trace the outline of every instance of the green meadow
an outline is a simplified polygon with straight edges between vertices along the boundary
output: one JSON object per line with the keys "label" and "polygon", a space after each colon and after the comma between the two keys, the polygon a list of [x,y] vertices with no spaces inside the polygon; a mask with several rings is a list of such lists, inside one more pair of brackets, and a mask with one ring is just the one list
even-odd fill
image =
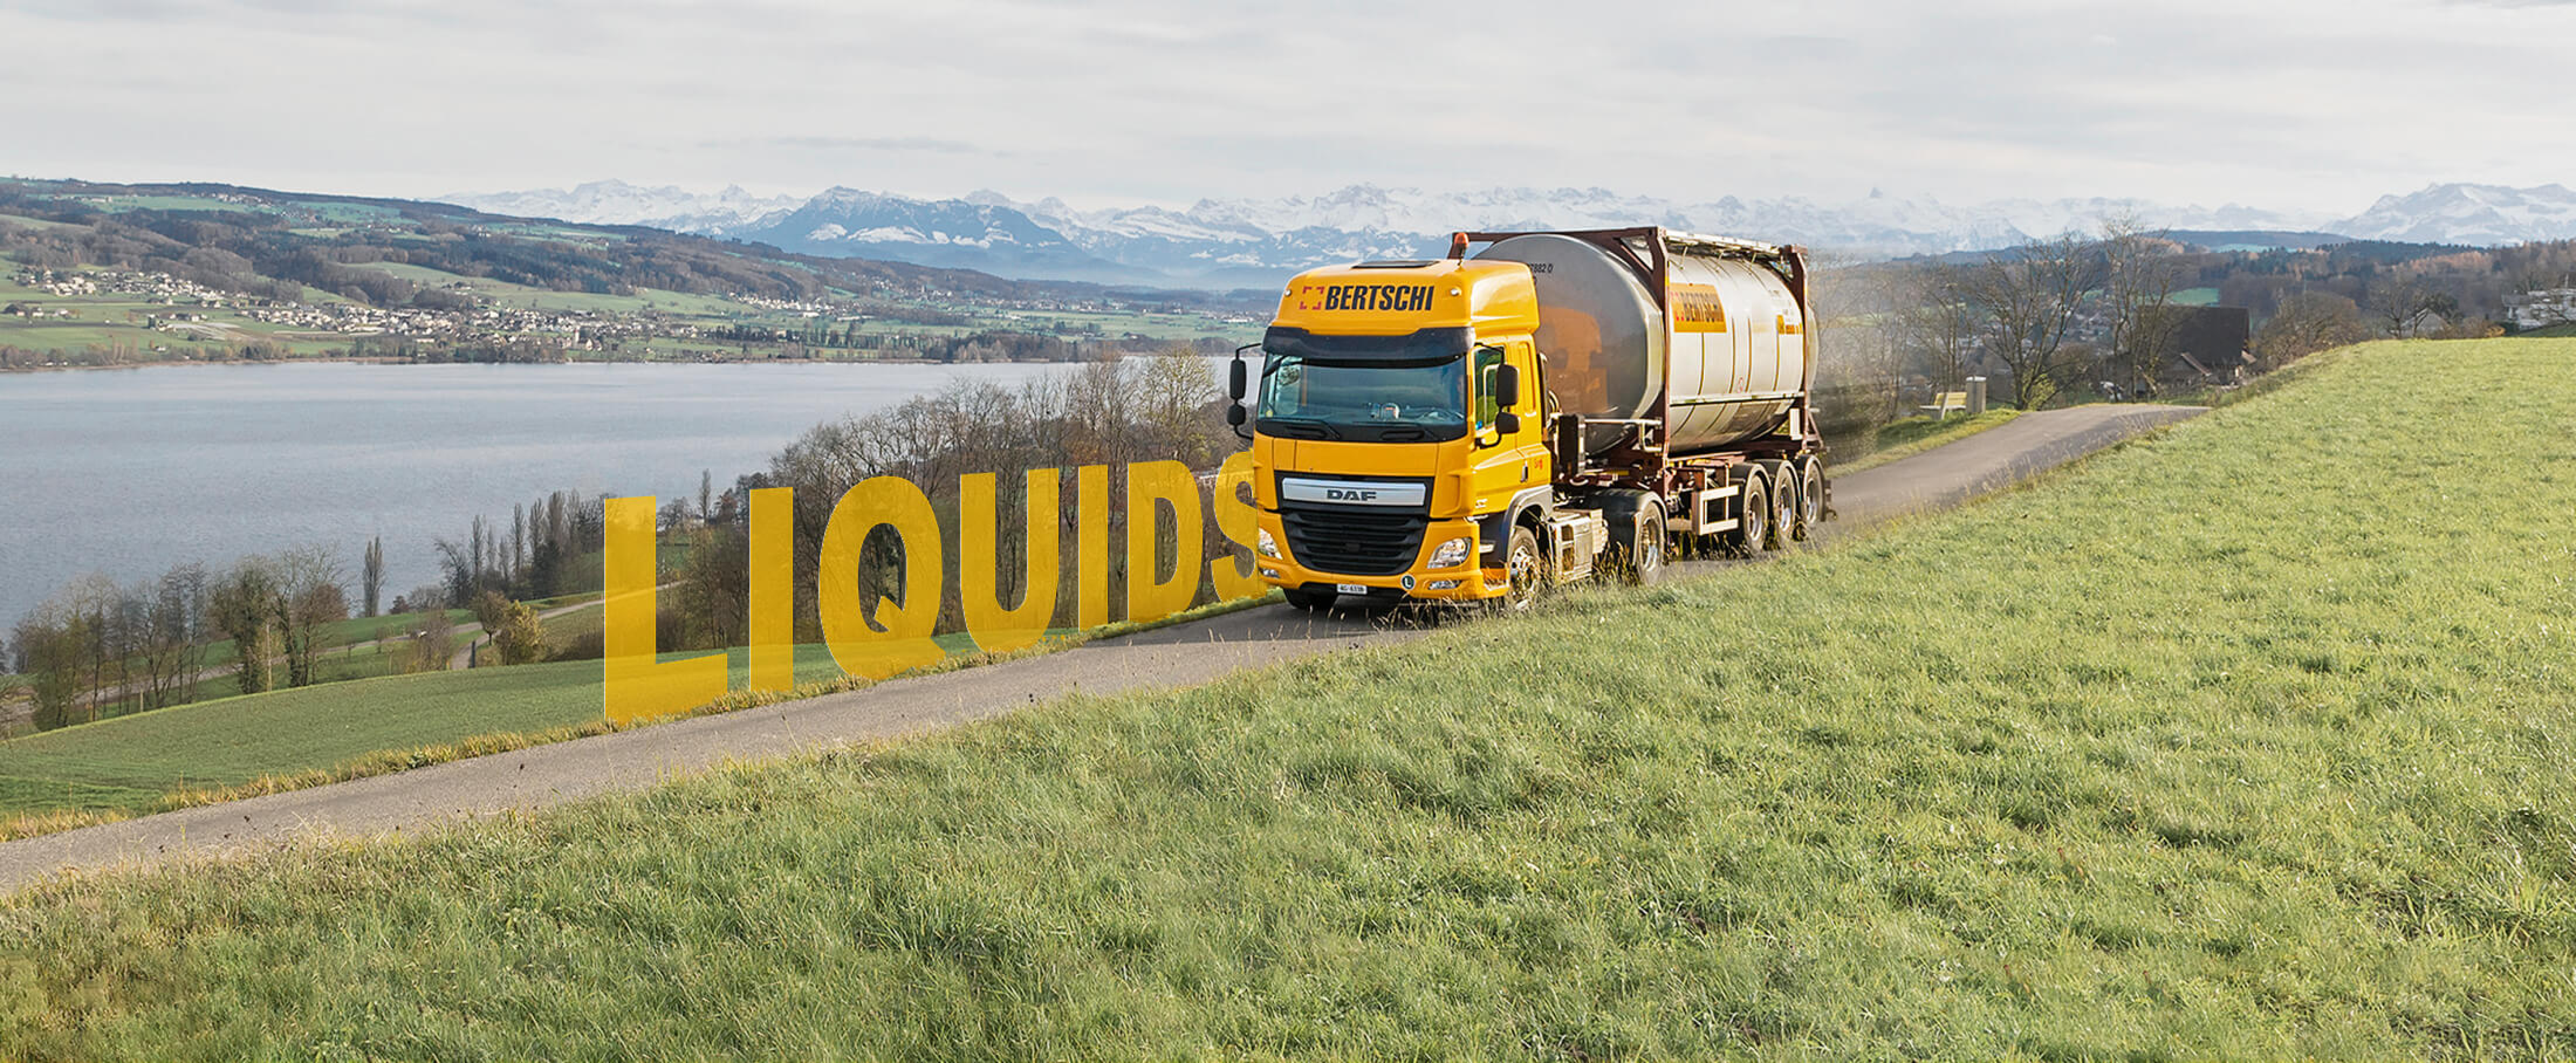
{"label": "green meadow", "polygon": [[[43,830],[78,824],[80,815],[120,817],[158,812],[191,793],[293,779],[306,786],[334,774],[373,773],[449,757],[458,746],[559,739],[602,719],[601,664],[597,659],[395,675],[396,646],[369,646],[330,651],[320,659],[321,684],[242,697],[228,672],[197,684],[199,701],[0,740],[0,821],[22,816],[13,829]],[[801,644],[794,649],[798,684],[822,683],[843,677],[824,644]],[[551,646],[598,633],[602,612],[585,608],[542,621]],[[373,637],[374,625],[417,618],[420,614],[340,622],[343,637]],[[968,635],[936,635],[934,639],[955,658],[980,652]],[[727,651],[731,688],[743,687],[747,669],[745,651]],[[214,644],[220,665],[233,659],[230,641]],[[706,650],[663,653],[664,660],[697,656]],[[470,622],[470,610],[450,610],[451,618]]]}
{"label": "green meadow", "polygon": [[0,908],[0,1057],[1429,1057],[2564,1058],[2576,1050],[2576,463],[2576,340],[2377,344],[2315,357],[2295,382],[2087,461],[2034,487],[1780,559],[1650,588],[1564,594],[1526,618],[1447,625],[1420,640],[1248,673],[1189,691],[1063,702],[877,749],[747,767],[538,815],[164,874],[113,874],[37,889]]}
{"label": "green meadow", "polygon": [[681,317],[728,319],[760,313],[757,308],[726,298],[641,288],[628,296],[557,291],[485,278],[472,277],[405,263],[377,262],[360,267],[408,280],[421,287],[440,287],[462,283],[499,306],[518,309],[578,312],[631,313],[654,311]]}
{"label": "green meadow", "polygon": [[[502,735],[530,735],[582,726],[602,719],[601,661],[590,660],[355,679],[263,694],[196,702],[0,741],[0,818],[68,813],[140,814],[161,809],[166,796],[191,790],[245,786],[263,778],[325,772],[384,755]],[[797,647],[797,681],[817,682],[839,676],[825,646]],[[743,683],[744,653],[730,653],[733,686]],[[951,648],[971,652],[971,642]]]}

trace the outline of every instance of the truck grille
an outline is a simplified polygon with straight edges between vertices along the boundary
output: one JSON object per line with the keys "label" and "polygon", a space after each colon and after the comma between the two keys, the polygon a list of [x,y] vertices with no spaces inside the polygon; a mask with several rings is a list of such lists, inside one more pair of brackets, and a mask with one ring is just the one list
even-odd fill
{"label": "truck grille", "polygon": [[1292,557],[1304,567],[1325,573],[1366,576],[1394,575],[1405,571],[1418,555],[1428,520],[1424,513],[1350,507],[1282,507],[1280,514]]}

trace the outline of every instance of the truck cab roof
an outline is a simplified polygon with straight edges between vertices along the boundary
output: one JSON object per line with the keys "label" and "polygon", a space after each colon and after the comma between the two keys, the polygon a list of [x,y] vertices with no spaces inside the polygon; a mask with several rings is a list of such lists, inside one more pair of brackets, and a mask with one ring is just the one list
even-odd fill
{"label": "truck cab roof", "polygon": [[1445,259],[1358,263],[1310,270],[1297,276],[1286,287],[1273,325],[1321,334],[1402,335],[1428,328],[1469,327],[1481,336],[1532,332],[1539,325],[1536,291],[1529,268],[1519,262]]}

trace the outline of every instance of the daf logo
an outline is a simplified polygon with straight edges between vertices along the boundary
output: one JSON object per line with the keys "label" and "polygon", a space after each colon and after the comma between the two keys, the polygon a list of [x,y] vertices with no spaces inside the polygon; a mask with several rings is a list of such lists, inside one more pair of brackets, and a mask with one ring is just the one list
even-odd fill
{"label": "daf logo", "polygon": [[1427,484],[1352,480],[1327,480],[1287,477],[1280,480],[1280,494],[1284,501],[1328,504],[1346,506],[1393,507],[1416,507],[1426,503],[1428,491]]}

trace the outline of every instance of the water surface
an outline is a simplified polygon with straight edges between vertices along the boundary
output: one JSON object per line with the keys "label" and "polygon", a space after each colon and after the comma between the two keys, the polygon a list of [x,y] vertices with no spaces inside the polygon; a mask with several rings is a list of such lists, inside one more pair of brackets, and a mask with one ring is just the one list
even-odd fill
{"label": "water surface", "polygon": [[320,542],[342,551],[354,601],[360,551],[369,536],[385,538],[387,599],[437,578],[433,538],[461,538],[475,513],[494,517],[506,535],[511,507],[560,488],[597,495],[695,496],[702,470],[712,470],[720,491],[820,420],[890,406],[966,377],[1011,386],[1066,367],[1040,364],[914,365],[421,365],[293,364],[268,366],[165,366],[117,371],[0,374],[0,630],[78,574],[96,571],[130,582],[191,559],[219,566],[243,555]]}

